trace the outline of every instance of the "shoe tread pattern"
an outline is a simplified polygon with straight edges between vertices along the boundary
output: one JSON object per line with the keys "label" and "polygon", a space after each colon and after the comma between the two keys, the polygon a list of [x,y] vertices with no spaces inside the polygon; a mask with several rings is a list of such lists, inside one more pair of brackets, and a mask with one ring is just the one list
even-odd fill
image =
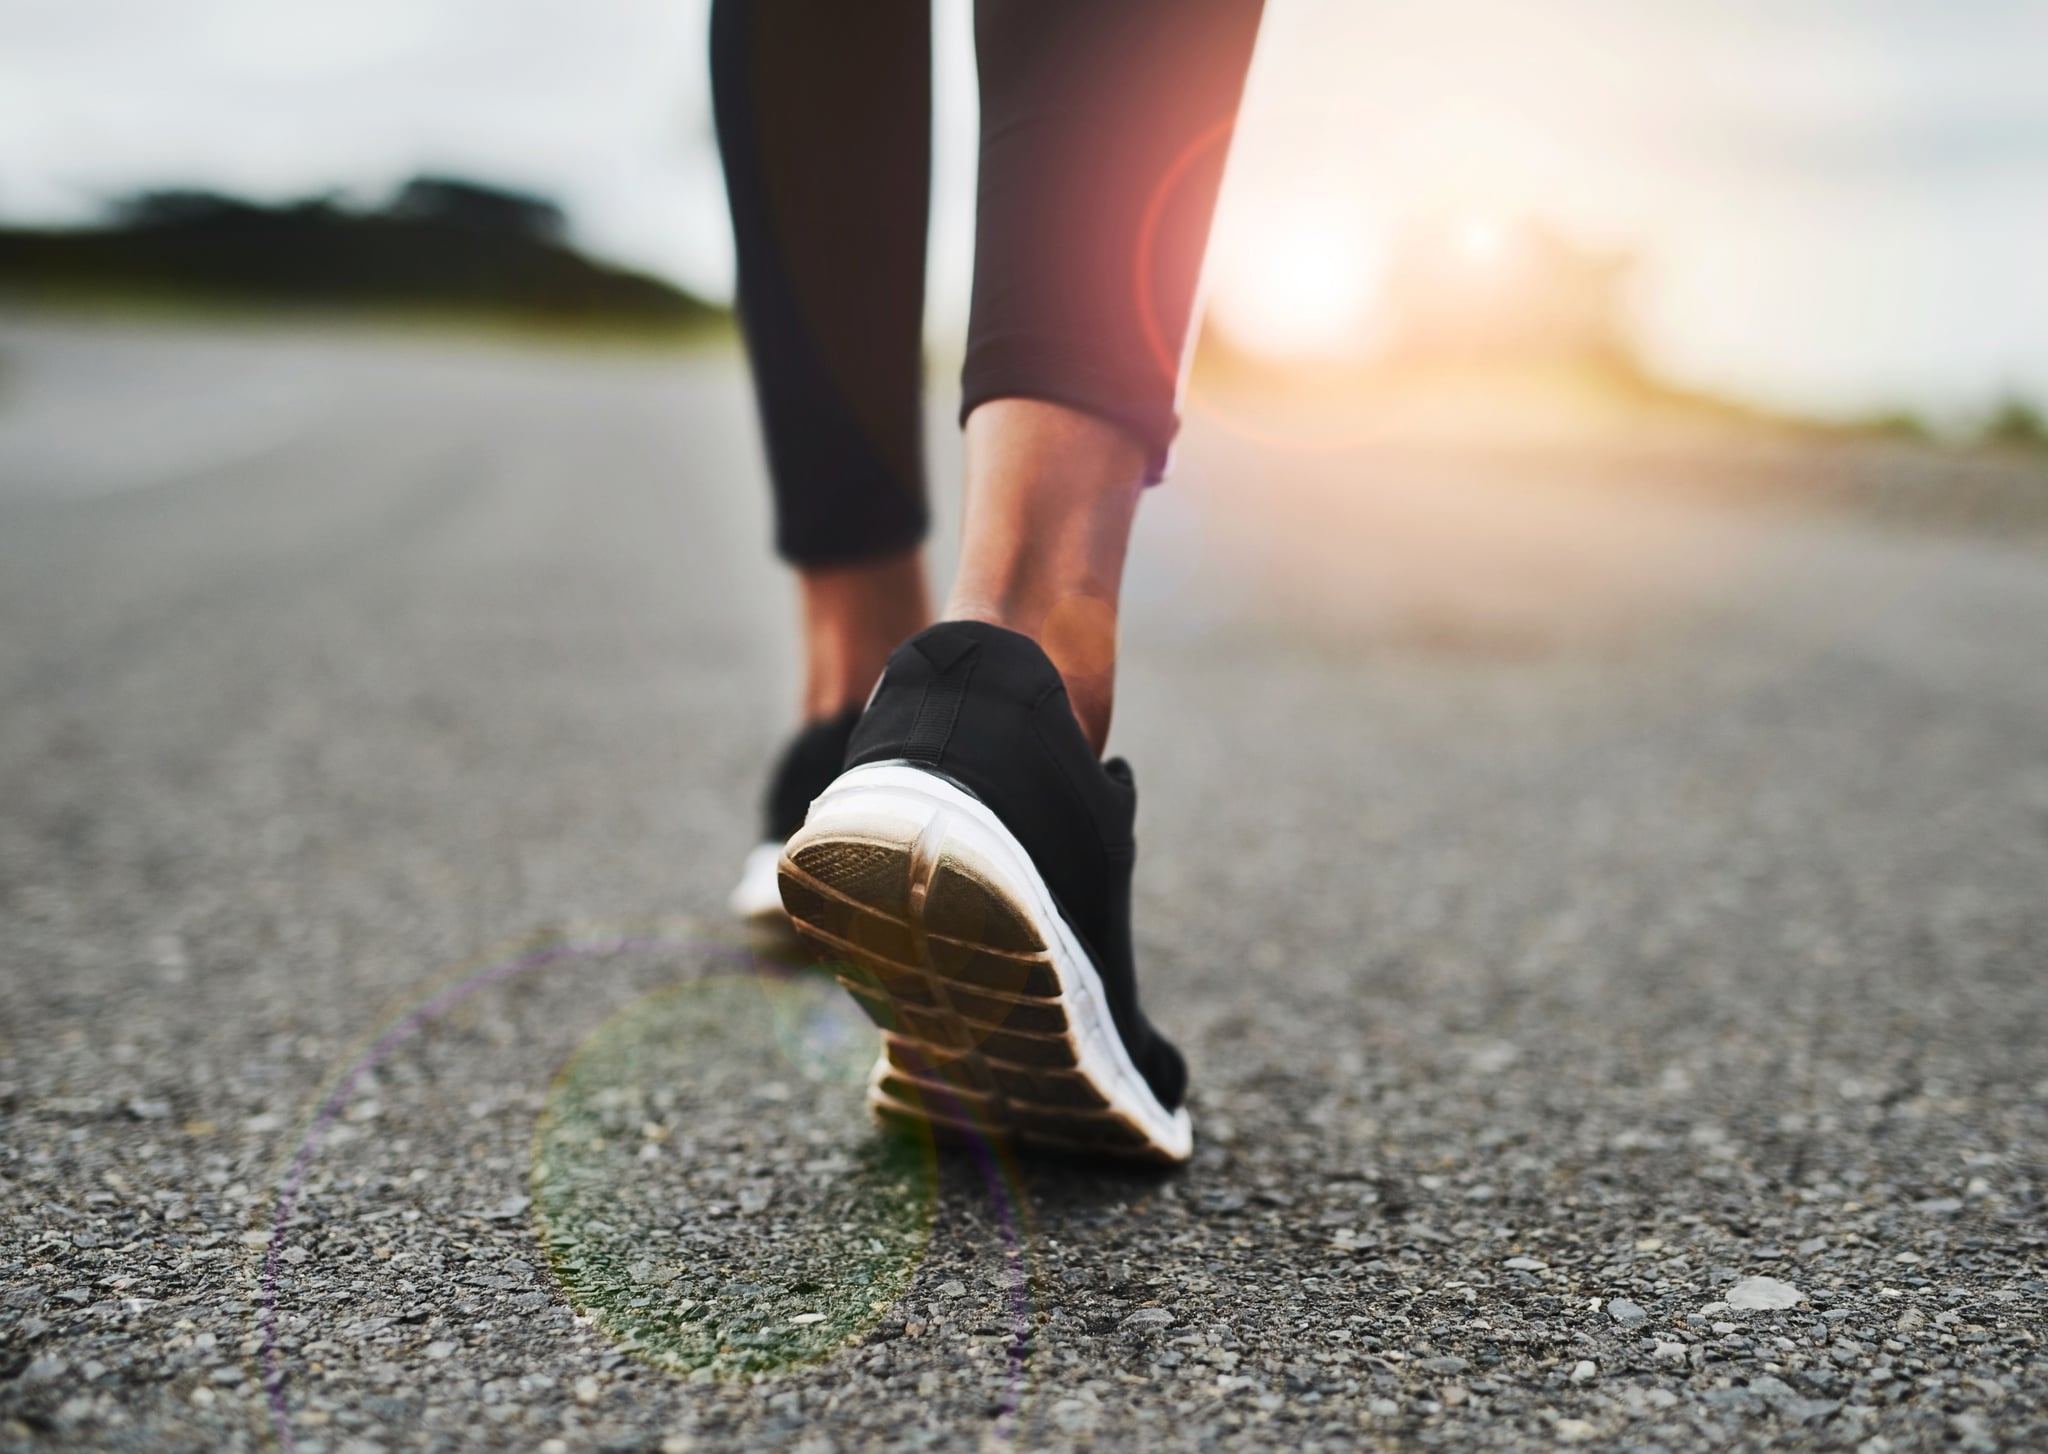
{"label": "shoe tread pattern", "polygon": [[945,848],[942,822],[911,841],[884,841],[838,835],[800,836],[780,864],[781,887],[793,926],[884,1033],[884,1051],[870,1089],[870,1108],[880,1124],[895,1130],[929,1130],[945,1142],[989,1139],[1075,1155],[1158,1156],[1143,1130],[1120,1114],[1082,1070],[1051,955],[1027,908]]}

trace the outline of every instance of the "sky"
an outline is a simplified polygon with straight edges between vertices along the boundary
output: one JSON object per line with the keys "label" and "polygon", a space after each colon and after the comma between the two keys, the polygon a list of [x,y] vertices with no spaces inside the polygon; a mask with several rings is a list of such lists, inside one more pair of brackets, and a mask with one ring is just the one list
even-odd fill
{"label": "sky", "polygon": [[[1210,297],[1219,322],[1269,353],[1342,353],[1369,346],[1382,305],[1381,268],[1405,228],[1447,218],[1468,234],[1534,216],[1586,243],[1636,257],[1631,294],[1644,351],[1671,378],[1772,404],[1844,413],[1903,405],[1961,414],[2010,389],[2048,395],[2048,0],[1270,0],[1210,260]],[[76,220],[137,187],[190,184],[275,199],[337,189],[370,202],[420,170],[458,173],[546,192],[566,204],[582,245],[720,298],[730,290],[730,245],[709,115],[703,0],[26,0],[0,0],[0,217]],[[974,91],[966,0],[938,0],[932,330],[943,338],[961,328],[972,239]]]}

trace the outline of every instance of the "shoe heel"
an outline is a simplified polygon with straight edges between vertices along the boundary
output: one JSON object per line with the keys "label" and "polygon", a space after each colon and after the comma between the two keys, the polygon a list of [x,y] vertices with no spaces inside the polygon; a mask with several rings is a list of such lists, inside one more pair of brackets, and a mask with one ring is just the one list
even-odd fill
{"label": "shoe heel", "polygon": [[927,1128],[941,1137],[1024,1142],[1059,1151],[1179,1160],[1188,1154],[1185,1113],[1130,1114],[1083,1064],[1088,1034],[1072,1020],[1071,990],[1059,970],[1059,926],[1030,901],[999,824],[972,799],[916,770],[881,766],[852,770],[815,802],[804,826],[787,842],[778,866],[779,886],[792,925],[883,1032],[883,1050],[870,1080],[870,1109],[884,1126]]}

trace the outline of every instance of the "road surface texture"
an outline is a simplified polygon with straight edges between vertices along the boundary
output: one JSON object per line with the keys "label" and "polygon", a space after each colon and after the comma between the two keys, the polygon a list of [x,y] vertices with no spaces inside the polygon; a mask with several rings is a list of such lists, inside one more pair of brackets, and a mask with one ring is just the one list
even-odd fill
{"label": "road surface texture", "polygon": [[[790,589],[768,558],[760,454],[734,357],[12,321],[0,340],[0,1447],[608,1450],[1598,1448],[2028,1449],[2048,1441],[2048,575],[2039,469],[1847,443],[1472,446],[1283,440],[1200,400],[1178,473],[1144,508],[1114,738],[1141,785],[1138,944],[1150,1007],[1192,1060],[1198,1155],[1177,1176],[926,1152],[870,1133],[859,1105],[870,1032],[812,978],[756,961],[719,913],[793,698]],[[952,480],[957,446],[939,421],[934,474]]]}

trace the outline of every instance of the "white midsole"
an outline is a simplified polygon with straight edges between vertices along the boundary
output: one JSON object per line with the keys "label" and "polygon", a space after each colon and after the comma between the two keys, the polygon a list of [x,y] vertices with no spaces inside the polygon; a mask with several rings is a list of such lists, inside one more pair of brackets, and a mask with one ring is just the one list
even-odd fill
{"label": "white midsole", "polygon": [[1192,1150],[1192,1123],[1185,1107],[1167,1112],[1138,1071],[1116,1029],[1099,974],[1057,908],[1050,893],[1022,846],[987,806],[935,774],[906,764],[871,764],[846,771],[812,804],[804,826],[790,841],[789,852],[818,837],[841,835],[915,844],[941,813],[944,850],[967,861],[976,873],[999,886],[1028,911],[1049,952],[1066,1010],[1080,1072],[1110,1101],[1112,1109],[1136,1125],[1158,1151],[1176,1160],[1186,1159]]}
{"label": "white midsole", "polygon": [[778,881],[778,865],[782,850],[781,842],[763,841],[749,851],[739,880],[728,897],[728,909],[735,917],[750,921],[782,921],[785,917]]}

